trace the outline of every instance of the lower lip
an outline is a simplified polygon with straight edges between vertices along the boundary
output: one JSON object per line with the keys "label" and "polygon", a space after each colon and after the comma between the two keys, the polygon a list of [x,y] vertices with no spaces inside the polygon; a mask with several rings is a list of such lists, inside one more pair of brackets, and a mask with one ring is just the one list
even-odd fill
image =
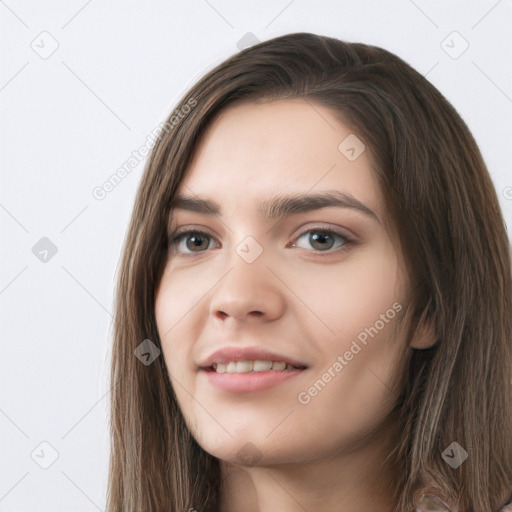
{"label": "lower lip", "polygon": [[298,370],[281,370],[283,371],[272,370],[260,372],[236,373],[219,373],[212,371],[200,370],[206,373],[210,383],[214,386],[222,390],[234,393],[247,393],[267,390],[302,373],[304,370],[296,369]]}

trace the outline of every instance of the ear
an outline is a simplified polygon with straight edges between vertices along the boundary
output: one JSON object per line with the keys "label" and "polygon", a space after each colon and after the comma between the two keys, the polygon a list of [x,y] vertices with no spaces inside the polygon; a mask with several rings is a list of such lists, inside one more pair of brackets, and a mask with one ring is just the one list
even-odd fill
{"label": "ear", "polygon": [[426,320],[419,323],[415,333],[413,339],[410,344],[410,348],[421,349],[427,349],[432,347],[437,341],[437,337],[434,329],[431,320]]}

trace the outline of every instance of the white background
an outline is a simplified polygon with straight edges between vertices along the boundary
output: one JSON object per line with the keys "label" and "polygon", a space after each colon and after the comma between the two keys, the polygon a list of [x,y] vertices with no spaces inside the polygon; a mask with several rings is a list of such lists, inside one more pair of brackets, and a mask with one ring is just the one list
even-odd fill
{"label": "white background", "polygon": [[[1,65],[0,72],[1,149],[0,219],[1,235],[0,292],[2,356],[0,360],[0,512],[39,511],[104,511],[108,460],[108,380],[113,293],[119,257],[144,162],[140,164],[102,201],[92,196],[92,189],[103,184],[145,141],[147,136],[166,116],[184,92],[200,75],[238,50],[237,42],[249,31],[262,41],[286,33],[304,31],[381,46],[399,55],[430,80],[452,102],[474,134],[490,170],[510,230],[512,218],[511,128],[512,120],[511,47],[512,1],[381,0],[345,1],[293,0],[237,2],[232,0],[150,1],[102,1],[98,0],[38,1],[0,0]],[[34,255],[31,248],[45,236],[57,247],[57,253],[45,263]],[[40,442],[48,442],[59,456],[47,470],[38,465],[51,463],[52,449]],[[445,52],[459,53],[464,42],[455,31],[470,44],[457,59]],[[50,50],[52,44],[59,46],[53,54],[43,59],[39,53]]]}

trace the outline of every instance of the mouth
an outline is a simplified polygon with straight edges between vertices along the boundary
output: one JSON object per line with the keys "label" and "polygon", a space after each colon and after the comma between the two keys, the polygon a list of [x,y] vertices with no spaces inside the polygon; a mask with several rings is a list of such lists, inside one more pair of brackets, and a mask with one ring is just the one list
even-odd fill
{"label": "mouth", "polygon": [[208,384],[221,391],[238,394],[248,393],[263,392],[275,388],[286,381],[298,376],[307,370],[307,366],[300,364],[292,364],[285,361],[275,360],[245,360],[218,362],[199,368],[199,375],[204,375],[207,379]]}
{"label": "mouth", "polygon": [[300,365],[296,366],[284,361],[260,360],[246,360],[242,361],[230,361],[226,363],[215,363],[207,367],[199,368],[208,372],[214,372],[220,374],[236,374],[259,373],[273,371],[284,371],[303,370],[307,368],[305,365]]}
{"label": "mouth", "polygon": [[267,390],[273,388],[290,379],[298,376],[309,368],[306,364],[282,354],[277,353],[260,346],[229,346],[218,350],[202,361],[198,367],[198,374],[200,379],[206,377],[206,383],[220,390],[232,393],[249,393]]}

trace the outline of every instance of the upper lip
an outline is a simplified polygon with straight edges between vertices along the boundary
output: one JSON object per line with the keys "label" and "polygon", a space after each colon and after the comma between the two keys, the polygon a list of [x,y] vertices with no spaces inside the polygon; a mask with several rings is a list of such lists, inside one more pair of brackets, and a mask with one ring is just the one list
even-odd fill
{"label": "upper lip", "polygon": [[252,361],[256,360],[273,361],[281,361],[298,368],[304,369],[308,367],[306,364],[298,360],[277,353],[261,347],[225,347],[215,351],[211,354],[199,364],[199,369],[208,368],[215,364],[222,363],[226,364],[231,361]]}

